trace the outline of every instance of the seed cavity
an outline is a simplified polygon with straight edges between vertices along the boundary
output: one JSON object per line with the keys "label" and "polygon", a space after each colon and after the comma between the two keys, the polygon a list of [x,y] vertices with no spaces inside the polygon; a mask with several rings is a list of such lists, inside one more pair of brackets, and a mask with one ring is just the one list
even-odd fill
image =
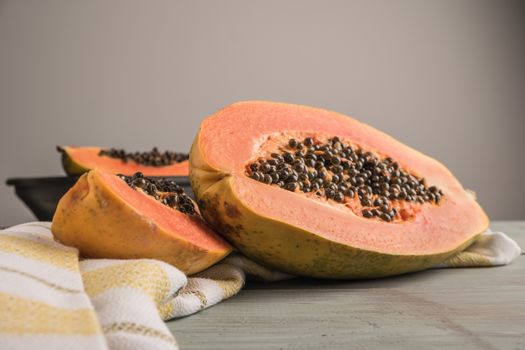
{"label": "seed cavity", "polygon": [[169,151],[160,152],[156,146],[150,152],[135,152],[129,153],[122,149],[111,148],[109,149],[104,149],[99,152],[99,156],[106,156],[112,158],[119,159],[125,163],[132,161],[139,164],[156,167],[167,166],[187,160],[189,158],[188,154]]}
{"label": "seed cavity", "polygon": [[126,176],[121,174],[117,175],[120,178],[129,186],[133,189],[142,191],[144,193],[154,198],[161,203],[169,207],[188,215],[195,215],[196,213],[194,205],[189,196],[185,193],[183,188],[171,180],[165,179],[154,179],[146,177],[140,172],[138,172],[131,176]]}
{"label": "seed cavity", "polygon": [[388,222],[406,219],[406,211],[401,215],[397,207],[401,207],[403,202],[423,204],[427,203],[439,205],[444,193],[435,186],[428,186],[425,179],[414,175],[403,169],[390,157],[382,157],[354,145],[344,143],[339,137],[335,136],[323,142],[313,137],[307,137],[303,140],[292,138],[283,144],[278,145],[277,149],[267,158],[260,158],[246,166],[246,175],[255,180],[270,185],[274,185],[289,191],[309,193],[340,203],[356,202],[360,209],[355,213],[363,217]]}

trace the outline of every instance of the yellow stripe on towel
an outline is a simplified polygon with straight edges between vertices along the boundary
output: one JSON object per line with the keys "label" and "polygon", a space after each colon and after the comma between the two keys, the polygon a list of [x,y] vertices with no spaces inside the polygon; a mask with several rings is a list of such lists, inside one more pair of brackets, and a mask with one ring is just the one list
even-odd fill
{"label": "yellow stripe on towel", "polygon": [[206,278],[211,280],[218,284],[218,286],[222,289],[223,293],[222,299],[226,299],[238,293],[242,289],[245,280],[245,276],[241,269],[235,267],[231,265],[225,264],[218,264],[196,275],[196,277]]}
{"label": "yellow stripe on towel", "polygon": [[163,332],[156,329],[139,324],[131,322],[120,322],[118,323],[112,323],[103,327],[104,334],[107,334],[117,332],[124,332],[138,336],[143,337],[149,337],[156,338],[160,340],[164,341],[176,347],[176,342],[171,334],[167,334]]}
{"label": "yellow stripe on towel", "polygon": [[2,317],[0,317],[0,333],[15,335],[34,334],[40,334],[45,335],[54,334],[67,335],[65,334],[93,335],[101,332],[95,314],[92,309],[67,309],[55,307],[44,303],[4,293],[0,293],[0,304]]}
{"label": "yellow stripe on towel", "polygon": [[7,253],[16,254],[23,257],[45,263],[48,263],[67,270],[78,270],[78,257],[75,250],[71,249],[61,249],[51,245],[44,238],[42,241],[34,240],[3,234],[0,238],[0,250]]}
{"label": "yellow stripe on towel", "polygon": [[112,288],[125,287],[138,289],[150,297],[158,304],[166,298],[171,289],[171,282],[167,273],[157,261],[149,260],[133,260],[127,261],[123,260],[122,263],[96,269],[83,273],[82,276],[86,292],[92,298]]}
{"label": "yellow stripe on towel", "polygon": [[443,264],[448,267],[484,267],[493,266],[493,264],[486,256],[473,252],[463,251],[447,259]]}

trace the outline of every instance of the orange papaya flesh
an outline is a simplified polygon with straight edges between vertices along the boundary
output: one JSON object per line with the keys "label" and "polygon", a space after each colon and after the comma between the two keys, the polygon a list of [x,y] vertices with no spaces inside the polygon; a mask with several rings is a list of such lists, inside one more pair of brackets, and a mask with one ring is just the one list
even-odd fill
{"label": "orange papaya flesh", "polygon": [[231,252],[231,246],[212,230],[198,214],[189,215],[165,205],[141,190],[133,189],[118,176],[97,170],[91,170],[80,177],[77,182],[60,200],[53,218],[51,229],[56,240],[79,249],[82,256],[94,258],[152,258],[162,260],[175,266],[187,274],[200,272],[223,258]]}
{"label": "orange papaya flesh", "polygon": [[[430,268],[472,243],[488,226],[488,219],[482,208],[465,190],[449,170],[439,162],[403,144],[386,134],[346,116],[333,112],[304,106],[258,101],[235,103],[204,120],[190,152],[190,179],[197,202],[205,219],[244,254],[268,266],[299,275],[328,278],[362,278],[387,276]],[[362,216],[362,207],[357,198],[347,198],[341,203],[325,197],[299,191],[291,191],[250,178],[249,165],[260,159],[268,159],[270,154],[283,149],[290,138],[301,140],[308,136],[323,142],[334,136],[364,151],[374,153],[380,160],[390,156],[407,173],[424,179],[428,186],[437,186],[443,194],[438,202],[421,203],[393,200],[391,205],[398,209],[398,215],[390,222]]]}
{"label": "orange papaya flesh", "polygon": [[155,176],[159,177],[176,176],[188,176],[189,172],[189,162],[186,160],[168,165],[158,166],[146,165],[130,160],[125,161],[100,154],[103,148],[97,147],[82,147],[60,146],[56,148],[62,153],[62,165],[65,171],[69,175],[80,175],[91,169],[98,169],[115,174],[131,175],[137,172],[141,172],[146,176]]}

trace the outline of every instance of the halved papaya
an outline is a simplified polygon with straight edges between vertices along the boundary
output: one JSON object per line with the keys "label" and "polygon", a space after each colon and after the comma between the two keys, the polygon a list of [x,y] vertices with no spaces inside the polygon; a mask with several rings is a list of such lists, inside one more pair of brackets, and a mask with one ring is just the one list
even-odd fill
{"label": "halved papaya", "polygon": [[263,264],[292,274],[325,278],[367,278],[400,274],[430,268],[471,244],[488,227],[488,218],[482,209],[447,168],[437,161],[405,145],[386,134],[346,116],[326,110],[297,105],[257,101],[237,103],[223,109],[203,121],[190,151],[190,178],[193,190],[204,218],[245,255]]}
{"label": "halved papaya", "polygon": [[120,149],[106,149],[99,147],[86,147],[58,146],[57,149],[62,155],[62,165],[65,171],[69,175],[80,175],[91,169],[98,169],[115,174],[131,175],[137,172],[141,172],[146,176],[156,176],[160,177],[175,176],[188,176],[189,170],[189,164],[187,160],[187,154],[172,152],[160,152],[155,148],[150,152],[142,152],[128,153]]}
{"label": "halved papaya", "polygon": [[64,244],[78,248],[82,256],[96,258],[153,258],[165,261],[175,266],[187,274],[193,274],[201,271],[220,260],[231,252],[231,246],[212,230],[206,224],[194,207],[192,200],[184,194],[181,188],[172,181],[146,179],[139,173],[132,177],[118,176],[97,170],[92,170],[80,177],[78,181],[60,200],[53,218],[51,229],[55,238]]}

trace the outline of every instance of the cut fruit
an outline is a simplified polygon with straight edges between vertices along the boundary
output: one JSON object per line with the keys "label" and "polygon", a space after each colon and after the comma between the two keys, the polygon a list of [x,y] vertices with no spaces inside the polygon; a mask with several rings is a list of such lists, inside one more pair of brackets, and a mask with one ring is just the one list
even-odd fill
{"label": "cut fruit", "polygon": [[165,261],[175,266],[187,274],[193,274],[201,271],[219,261],[231,252],[231,247],[209,227],[193,209],[191,199],[183,194],[175,183],[166,184],[167,188],[174,186],[176,192],[165,192],[158,183],[153,188],[148,179],[142,191],[137,180],[143,179],[140,175],[125,181],[120,177],[97,170],[93,170],[81,176],[77,182],[60,200],[52,222],[52,231],[56,239],[64,244],[78,248],[82,256],[94,258],[152,258]]}
{"label": "cut fruit", "polygon": [[469,245],[488,227],[488,219],[483,210],[445,166],[373,128],[341,114],[299,105],[256,101],[235,103],[203,121],[190,153],[190,181],[203,217],[219,232],[248,257],[268,266],[293,274],[325,278],[366,278],[393,275],[430,268]]}
{"label": "cut fruit", "polygon": [[[56,149],[62,153],[62,164],[65,171],[68,175],[80,175],[91,169],[97,169],[115,174],[131,175],[137,172],[141,172],[146,176],[188,176],[189,170],[189,165],[186,154],[171,152],[165,152],[161,153],[155,148],[150,152],[125,153],[123,150],[105,149],[98,147],[82,147],[60,146]],[[146,161],[141,161],[145,156],[147,156]],[[155,158],[157,158],[157,165],[155,165]]]}

